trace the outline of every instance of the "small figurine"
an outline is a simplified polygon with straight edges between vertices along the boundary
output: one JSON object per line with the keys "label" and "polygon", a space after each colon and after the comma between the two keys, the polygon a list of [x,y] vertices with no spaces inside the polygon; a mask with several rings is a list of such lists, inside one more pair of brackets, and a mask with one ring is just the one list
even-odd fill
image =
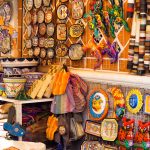
{"label": "small figurine", "polygon": [[134,119],[128,119],[124,117],[122,120],[122,126],[119,131],[118,136],[118,140],[116,142],[117,145],[121,145],[119,146],[120,148],[120,150],[123,150],[125,148],[129,149],[129,148],[133,147],[133,143],[134,135],[133,136],[134,128],[134,121],[135,123]]}
{"label": "small figurine", "polygon": [[148,150],[150,147],[150,122],[145,122],[139,121],[138,126],[138,130],[135,136],[134,140],[135,144],[134,143],[134,148],[137,148],[137,150]]}

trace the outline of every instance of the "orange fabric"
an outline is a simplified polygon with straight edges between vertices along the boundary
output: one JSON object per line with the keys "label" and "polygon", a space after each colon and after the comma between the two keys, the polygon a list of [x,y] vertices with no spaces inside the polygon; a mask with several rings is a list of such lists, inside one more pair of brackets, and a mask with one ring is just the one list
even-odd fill
{"label": "orange fabric", "polygon": [[61,72],[57,73],[54,79],[53,91],[53,95],[61,95],[65,93],[68,82],[70,76],[70,72],[63,71],[59,71]]}

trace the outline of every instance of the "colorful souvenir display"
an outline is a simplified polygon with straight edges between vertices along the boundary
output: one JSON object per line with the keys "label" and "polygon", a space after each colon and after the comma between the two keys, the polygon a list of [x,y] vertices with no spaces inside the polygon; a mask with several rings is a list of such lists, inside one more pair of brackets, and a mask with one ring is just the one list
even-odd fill
{"label": "colorful souvenir display", "polygon": [[101,136],[103,140],[109,141],[113,141],[117,138],[118,132],[118,124],[116,120],[114,119],[105,119],[102,121],[101,128]]}
{"label": "colorful souvenir display", "polygon": [[118,140],[116,142],[117,145],[120,145],[120,148],[125,148],[129,149],[129,148],[133,147],[134,133],[134,121],[135,123],[134,119],[128,119],[124,117],[122,120],[122,125],[119,131],[118,136]]}
{"label": "colorful souvenir display", "polygon": [[83,15],[84,11],[84,5],[83,0],[73,0],[72,3],[72,18],[75,19],[81,19]]}
{"label": "colorful souvenir display", "polygon": [[131,90],[130,90],[126,98],[126,104],[128,111],[129,111],[134,114],[138,113],[142,107],[143,105],[143,97],[141,93],[138,89],[133,89]]}
{"label": "colorful souvenir display", "polygon": [[116,87],[111,87],[113,88],[109,88],[108,91],[113,95],[114,105],[114,109],[115,111],[113,115],[113,118],[120,119],[124,116],[125,112],[125,99],[121,90],[122,89],[120,89]]}
{"label": "colorful souvenir display", "polygon": [[97,141],[84,141],[81,146],[81,150],[102,150],[102,145]]}
{"label": "colorful souvenir display", "polygon": [[99,137],[101,137],[101,131],[100,133],[101,129],[101,124],[96,123],[91,121],[86,121],[85,129],[85,133],[86,133]]}
{"label": "colorful souvenir display", "polygon": [[145,94],[144,97],[144,113],[150,115],[150,94]]}
{"label": "colorful souvenir display", "polygon": [[72,44],[69,49],[69,58],[72,60],[81,60],[84,54],[82,47],[82,45],[78,43],[79,44]]}
{"label": "colorful souvenir display", "polygon": [[147,150],[150,148],[150,122],[145,122],[139,121],[138,128],[138,130],[136,134],[135,133],[134,144],[134,148],[137,148],[139,150],[144,150],[142,149]]}
{"label": "colorful souvenir display", "polygon": [[106,92],[102,89],[98,88],[94,88],[96,89],[91,90],[88,95],[87,97],[88,103],[88,111],[89,117],[91,120],[95,120],[99,121],[104,119],[106,116],[108,112],[109,105],[108,104],[108,96]]}
{"label": "colorful souvenir display", "polygon": [[89,28],[94,31],[94,35],[97,36],[98,32],[98,28],[99,29],[103,30],[106,35],[109,36],[109,32],[114,39],[115,37],[115,24],[118,25],[124,25],[124,28],[127,30],[125,31],[130,31],[130,30],[126,21],[124,20],[123,15],[122,5],[122,1],[116,1],[112,0],[110,1],[111,5],[111,7],[109,7],[106,9],[103,4],[105,3],[104,1],[100,0],[101,1],[95,0],[93,0],[90,4],[90,12],[83,17],[88,18],[89,22]]}

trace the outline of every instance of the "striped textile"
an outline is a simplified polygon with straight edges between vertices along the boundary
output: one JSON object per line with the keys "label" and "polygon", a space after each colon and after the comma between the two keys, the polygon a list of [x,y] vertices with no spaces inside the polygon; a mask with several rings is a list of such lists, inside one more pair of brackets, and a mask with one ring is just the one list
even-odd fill
{"label": "striped textile", "polygon": [[140,20],[141,18],[140,27],[140,35],[139,50],[139,54],[138,65],[138,69],[137,67],[138,71],[138,74],[141,75],[143,74],[145,70],[144,67],[144,63],[145,47],[146,31],[146,18],[147,20],[146,16],[147,10],[146,0],[141,0],[140,3]]}
{"label": "striped textile", "polygon": [[150,71],[150,0],[146,0],[147,4],[147,14],[146,29],[146,33],[145,48],[144,62],[144,66],[147,73],[148,72]]}
{"label": "striped textile", "polygon": [[133,18],[134,10],[134,6],[135,0],[128,0],[127,13],[127,18]]}

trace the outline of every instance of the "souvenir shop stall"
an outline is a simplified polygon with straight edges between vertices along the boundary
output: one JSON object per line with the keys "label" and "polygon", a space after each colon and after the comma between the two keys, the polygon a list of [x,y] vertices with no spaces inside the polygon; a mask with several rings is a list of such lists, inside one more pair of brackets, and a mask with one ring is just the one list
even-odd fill
{"label": "souvenir shop stall", "polygon": [[18,0],[0,0],[0,150],[150,150],[150,0]]}

